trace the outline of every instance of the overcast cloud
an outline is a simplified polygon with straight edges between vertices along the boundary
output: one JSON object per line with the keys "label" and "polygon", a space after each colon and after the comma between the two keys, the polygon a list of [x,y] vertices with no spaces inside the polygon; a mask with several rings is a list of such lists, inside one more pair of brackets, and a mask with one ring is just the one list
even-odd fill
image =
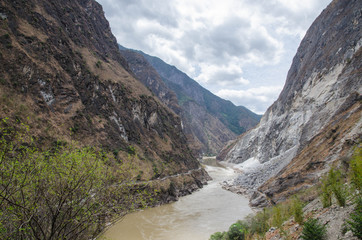
{"label": "overcast cloud", "polygon": [[137,49],[158,57],[183,71],[213,93],[238,105],[242,105],[257,113],[262,114],[277,98],[284,84],[287,73],[300,42],[306,31],[315,19],[331,0],[197,0],[96,0],[102,5],[113,32],[120,44],[128,48]]}

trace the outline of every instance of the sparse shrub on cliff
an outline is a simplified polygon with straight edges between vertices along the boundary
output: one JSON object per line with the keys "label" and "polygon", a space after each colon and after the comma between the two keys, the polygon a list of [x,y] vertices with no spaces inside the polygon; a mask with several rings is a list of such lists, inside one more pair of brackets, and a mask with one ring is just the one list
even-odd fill
{"label": "sparse shrub on cliff", "polygon": [[292,209],[293,215],[295,222],[300,223],[298,224],[302,225],[304,220],[303,213],[303,203],[296,197],[294,197],[292,201]]}
{"label": "sparse shrub on cliff", "polygon": [[349,165],[350,165],[350,173],[349,175],[351,183],[354,189],[359,191],[361,194],[362,188],[362,149],[361,147],[357,147],[355,150]]}
{"label": "sparse shrub on cliff", "polygon": [[336,199],[339,206],[345,206],[347,197],[348,195],[346,187],[344,185],[344,179],[341,172],[333,168],[329,171],[328,175],[323,178],[321,188],[322,192],[320,197],[323,205],[323,207],[327,207],[331,206],[332,202],[332,197],[333,195]]}
{"label": "sparse shrub on cliff", "polygon": [[313,219],[311,218],[306,221],[303,228],[301,238],[305,240],[322,240],[326,238],[326,226],[323,224],[319,223],[317,219]]}
{"label": "sparse shrub on cliff", "polygon": [[276,227],[280,228],[284,220],[282,214],[282,209],[280,205],[279,205],[272,207],[272,226],[276,226]]}
{"label": "sparse shrub on cliff", "polygon": [[321,191],[320,198],[324,209],[332,205],[332,191],[330,189],[330,184],[326,175],[322,180]]}
{"label": "sparse shrub on cliff", "polygon": [[348,229],[352,231],[354,235],[360,239],[362,239],[362,197],[360,196],[356,198],[356,206],[354,212],[351,213],[350,218],[351,219],[347,220]]}

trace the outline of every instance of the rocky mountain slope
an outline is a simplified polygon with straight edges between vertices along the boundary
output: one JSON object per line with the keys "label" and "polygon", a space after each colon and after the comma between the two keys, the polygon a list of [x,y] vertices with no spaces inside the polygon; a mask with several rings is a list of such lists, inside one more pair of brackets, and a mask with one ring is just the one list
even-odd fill
{"label": "rocky mountain slope", "polygon": [[138,78],[147,86],[167,105],[177,114],[181,116],[184,132],[188,138],[189,146],[193,149],[195,153],[213,155],[217,154],[227,142],[236,138],[236,136],[255,126],[261,118],[244,107],[238,107],[227,101],[220,98],[208,91],[175,67],[169,65],[157,57],[153,57],[142,52],[128,49],[120,46],[121,53],[128,62],[131,69]]}
{"label": "rocky mountain slope", "polygon": [[262,118],[258,127],[244,134],[232,145],[225,149],[219,158],[236,165],[245,172],[233,184],[254,190],[258,189],[263,194],[254,191],[252,203],[256,205],[263,203],[267,200],[280,201],[290,194],[313,184],[320,175],[328,169],[331,163],[351,153],[352,148],[361,142],[361,127],[362,123],[361,108],[362,78],[362,2],[357,0],[334,0],[321,14],[310,27],[301,43],[288,74],[284,88],[276,102],[270,107]]}
{"label": "rocky mountain slope", "polygon": [[5,0],[0,2],[0,118],[7,117],[18,122],[26,122],[30,127],[30,131],[40,146],[47,146],[59,141],[68,142],[74,141],[83,146],[99,147],[113,154],[120,163],[129,162],[138,168],[134,174],[140,180],[156,179],[181,173],[193,173],[179,186],[187,188],[188,184],[201,186],[207,177],[188,147],[186,138],[182,131],[180,118],[153,95],[131,72],[127,62],[119,53],[117,42],[111,31],[101,6],[95,0],[71,0],[55,1],[33,0],[26,1],[16,0]]}

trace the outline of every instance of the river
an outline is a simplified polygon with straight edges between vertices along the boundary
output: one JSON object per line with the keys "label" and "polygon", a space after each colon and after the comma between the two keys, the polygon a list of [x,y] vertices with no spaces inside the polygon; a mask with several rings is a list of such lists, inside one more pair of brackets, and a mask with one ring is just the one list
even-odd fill
{"label": "river", "polygon": [[213,179],[206,186],[190,195],[181,198],[176,202],[144,210],[129,214],[109,228],[100,239],[113,240],[205,240],[209,239],[210,235],[219,231],[227,231],[231,224],[253,212],[248,205],[248,199],[243,196],[238,195],[222,189],[220,183],[225,180],[235,177],[236,173],[230,168],[226,168],[216,163],[214,158],[204,159],[204,164],[206,164],[206,170]]}

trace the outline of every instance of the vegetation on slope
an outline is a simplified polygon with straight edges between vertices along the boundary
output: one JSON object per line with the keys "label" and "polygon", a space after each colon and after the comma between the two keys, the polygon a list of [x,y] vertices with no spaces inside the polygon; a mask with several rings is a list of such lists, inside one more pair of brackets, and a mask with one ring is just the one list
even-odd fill
{"label": "vegetation on slope", "polygon": [[29,127],[19,121],[14,125],[9,119],[3,118],[0,125],[0,239],[88,239],[96,236],[103,228],[106,222],[113,217],[133,209],[145,207],[153,202],[157,191],[151,192],[144,184],[136,185],[131,180],[135,167],[129,164],[120,164],[116,162],[112,155],[97,149],[86,147],[77,147],[75,143],[69,144],[59,141],[55,142],[50,149],[42,149],[36,146],[36,142],[29,132]]}
{"label": "vegetation on slope", "polygon": [[[340,207],[345,207],[347,203],[354,204],[354,210],[350,215],[348,219],[344,219],[345,223],[339,231],[343,234],[351,230],[355,236],[361,239],[362,213],[362,197],[361,193],[362,181],[362,148],[360,144],[356,148],[351,158],[342,158],[338,166],[333,166],[317,185],[306,190],[302,191],[282,202],[271,207],[265,208],[253,215],[248,216],[245,220],[239,221],[231,226],[227,232],[217,232],[210,237],[210,240],[252,239],[270,239],[266,234],[269,229],[277,230],[280,236],[288,236],[288,239],[296,239],[300,236],[304,239],[322,239],[326,237],[326,226],[314,218],[312,213],[303,212],[303,207],[316,198],[320,198],[324,208],[329,208],[334,201]],[[296,227],[297,231],[290,231],[291,226],[286,221],[292,217],[292,226],[298,225],[305,227],[301,228]],[[318,212],[314,210],[314,215]]]}

